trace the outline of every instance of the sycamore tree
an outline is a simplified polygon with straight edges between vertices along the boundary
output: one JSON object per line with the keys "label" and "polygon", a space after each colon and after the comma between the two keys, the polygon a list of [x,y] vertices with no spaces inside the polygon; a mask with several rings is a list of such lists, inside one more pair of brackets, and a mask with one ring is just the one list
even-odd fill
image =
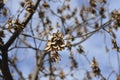
{"label": "sycamore tree", "polygon": [[[0,76],[0,80],[95,80],[93,79],[100,80],[108,80],[112,79],[120,80],[120,61],[119,37],[118,33],[120,24],[120,14],[119,10],[115,9],[113,11],[109,11],[108,6],[109,8],[109,1],[105,0],[7,0],[0,0],[0,71],[1,69]],[[104,44],[104,47],[107,54],[110,55],[113,50],[116,55],[116,62],[111,60],[111,58],[103,58],[103,63],[107,65],[98,66],[102,64],[98,63],[99,58],[92,55],[92,59],[88,57],[89,52],[83,44],[91,38],[96,40],[99,38],[94,38],[91,36],[96,35],[101,34],[100,39],[103,39],[103,42],[98,42],[98,44]],[[103,73],[105,69],[101,68],[108,65],[109,70],[107,73],[107,75]],[[112,63],[116,63],[117,69],[114,68]],[[79,56],[85,57],[80,59],[76,58]],[[110,62],[105,63],[106,59]],[[80,6],[75,5],[75,3],[79,4]],[[83,65],[79,65],[82,61]],[[26,70],[30,71],[26,74]],[[91,44],[94,45],[94,40]],[[91,48],[90,51],[95,50]],[[88,66],[82,66],[86,64]],[[92,45],[87,44],[90,46]],[[24,66],[29,65],[26,67]],[[100,54],[103,55],[105,54]]]}

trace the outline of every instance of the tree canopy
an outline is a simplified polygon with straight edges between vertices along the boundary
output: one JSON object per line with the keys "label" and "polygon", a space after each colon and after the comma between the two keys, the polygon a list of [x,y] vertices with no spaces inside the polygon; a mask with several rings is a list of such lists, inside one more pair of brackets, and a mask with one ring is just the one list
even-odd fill
{"label": "tree canopy", "polygon": [[104,0],[0,0],[0,71],[1,69],[0,76],[0,80],[59,80],[116,80],[120,80],[120,53],[119,55],[120,49],[119,40],[120,14],[119,9],[112,9],[114,10],[109,9],[109,5],[110,1]]}

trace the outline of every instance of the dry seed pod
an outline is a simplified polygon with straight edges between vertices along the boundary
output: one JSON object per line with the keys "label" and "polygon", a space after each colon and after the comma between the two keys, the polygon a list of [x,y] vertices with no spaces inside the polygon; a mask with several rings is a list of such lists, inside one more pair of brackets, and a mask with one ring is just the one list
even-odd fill
{"label": "dry seed pod", "polygon": [[34,7],[32,3],[32,1],[27,1],[27,5],[26,10],[27,11],[31,13],[34,12]]}
{"label": "dry seed pod", "polygon": [[77,50],[80,54],[83,53],[85,53],[85,51],[84,51],[82,46],[80,45],[78,49]]}
{"label": "dry seed pod", "polygon": [[50,61],[52,62],[56,62],[60,61],[60,55],[57,53],[59,52],[53,51],[50,57]]}
{"label": "dry seed pod", "polygon": [[57,27],[60,27],[60,23],[58,21],[56,24]]}
{"label": "dry seed pod", "polygon": [[60,14],[64,11],[61,9],[57,9],[57,13],[61,13]]}
{"label": "dry seed pod", "polygon": [[79,24],[79,21],[77,17],[75,17],[75,23],[78,24]]}
{"label": "dry seed pod", "polygon": [[41,5],[45,8],[49,8],[50,7],[48,3],[46,2],[45,2]]}
{"label": "dry seed pod", "polygon": [[72,17],[73,16],[77,13],[77,9],[76,7],[72,13]]}
{"label": "dry seed pod", "polygon": [[66,14],[66,19],[70,19],[72,16],[68,14],[67,16]]}
{"label": "dry seed pod", "polygon": [[87,73],[87,78],[91,80],[92,78],[91,74],[89,74],[91,73],[87,71],[86,75]]}
{"label": "dry seed pod", "polygon": [[44,11],[40,11],[39,13],[39,17],[42,18],[45,16],[45,12]]}
{"label": "dry seed pod", "polygon": [[90,7],[90,10],[92,14],[96,14],[96,11],[94,7]]}
{"label": "dry seed pod", "polygon": [[59,74],[60,78],[63,79],[65,78],[65,74],[63,70],[61,70]]}
{"label": "dry seed pod", "polygon": [[25,2],[22,1],[20,4],[22,8],[23,7],[25,6]]}
{"label": "dry seed pod", "polygon": [[24,26],[23,23],[22,25],[19,19],[17,19],[13,21],[13,25],[15,30],[19,31],[23,30]]}
{"label": "dry seed pod", "polygon": [[76,60],[75,60],[73,56],[70,57],[71,61],[71,69],[76,68],[78,68],[78,64]]}
{"label": "dry seed pod", "polygon": [[69,3],[66,7],[69,11],[70,9],[70,5]]}
{"label": "dry seed pod", "polygon": [[65,22],[66,20],[66,16],[62,16],[61,18],[62,22]]}
{"label": "dry seed pod", "polygon": [[99,28],[99,24],[96,22],[94,25],[95,30],[96,29]]}
{"label": "dry seed pod", "polygon": [[48,17],[46,17],[46,21],[45,24],[50,24],[51,22]]}
{"label": "dry seed pod", "polygon": [[102,7],[100,9],[100,13],[99,11],[100,15],[103,15],[105,11],[105,9],[106,8]]}
{"label": "dry seed pod", "polygon": [[7,16],[8,15],[8,11],[5,7],[2,12],[3,16]]}
{"label": "dry seed pod", "polygon": [[47,45],[45,49],[45,50],[49,52],[49,51],[53,51],[57,50],[55,51],[63,50],[65,47],[65,45],[62,33],[58,32],[57,33],[53,33],[51,37],[51,41],[50,39],[47,43]]}
{"label": "dry seed pod", "polygon": [[98,65],[98,63],[95,58],[96,57],[94,57],[90,65],[92,69],[93,74],[95,75],[93,76],[99,76],[101,71]]}
{"label": "dry seed pod", "polygon": [[90,0],[89,2],[91,6],[95,8],[96,6],[96,1],[94,0]]}

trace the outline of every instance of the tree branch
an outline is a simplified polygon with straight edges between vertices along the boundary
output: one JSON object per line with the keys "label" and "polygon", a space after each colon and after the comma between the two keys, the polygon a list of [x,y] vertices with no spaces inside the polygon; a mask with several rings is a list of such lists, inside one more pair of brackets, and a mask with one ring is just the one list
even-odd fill
{"label": "tree branch", "polygon": [[42,54],[41,55],[38,60],[38,65],[36,65],[35,69],[32,75],[32,78],[29,80],[36,80],[37,77],[40,69],[41,67],[42,65],[43,67],[43,61],[47,53],[44,51],[40,53]]}
{"label": "tree branch", "polygon": [[[20,34],[22,31],[26,26],[32,17],[34,13],[35,12],[31,13],[28,13],[28,15],[24,20],[22,23],[24,26],[24,28],[20,31],[16,30],[10,38],[5,45],[7,49],[8,48],[11,46],[11,45]],[[38,3],[42,0],[37,0],[34,7],[34,10],[36,10],[38,5],[40,4]]]}
{"label": "tree branch", "polygon": [[[5,45],[3,45],[1,50],[2,54],[2,73],[5,79],[6,80],[13,80],[13,79],[10,72],[8,64],[8,48],[13,44],[16,39],[20,34],[26,26],[32,17],[34,13],[35,12],[31,13],[28,13],[28,15],[24,20],[22,23],[24,27],[21,31],[15,30],[15,31],[11,37],[10,38]],[[42,0],[37,0],[34,6],[34,12],[36,10],[38,5],[40,4],[38,3]]]}
{"label": "tree branch", "polygon": [[1,68],[3,76],[5,79],[6,80],[13,80],[12,76],[11,76],[8,64],[8,50],[3,47],[1,51],[2,53],[2,70]]}

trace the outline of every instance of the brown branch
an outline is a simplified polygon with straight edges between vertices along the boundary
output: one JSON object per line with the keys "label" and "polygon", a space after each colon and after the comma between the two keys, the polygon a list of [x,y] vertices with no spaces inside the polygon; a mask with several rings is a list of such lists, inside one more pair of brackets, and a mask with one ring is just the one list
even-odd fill
{"label": "brown branch", "polygon": [[13,80],[13,79],[10,72],[8,64],[8,53],[7,49],[3,47],[1,51],[2,53],[2,70],[1,68],[3,76],[5,79],[6,80]]}
{"label": "brown branch", "polygon": [[[2,68],[2,60],[0,58],[0,71]],[[3,78],[2,74],[1,76],[0,74],[0,78]]]}
{"label": "brown branch", "polygon": [[[24,27],[21,31],[15,30],[15,31],[8,41],[7,42],[2,48],[1,50],[2,54],[2,73],[5,79],[6,80],[13,80],[13,79],[10,72],[8,64],[8,48],[13,44],[16,39],[20,34],[26,26],[32,17],[34,13],[28,13],[28,15],[24,20],[22,23],[24,26]],[[40,4],[38,3],[42,0],[37,0],[34,6],[34,12],[36,10],[38,5]]]}
{"label": "brown branch", "polygon": [[110,20],[108,21],[102,25],[100,25],[102,26],[97,29],[93,31],[86,33],[86,34],[75,37],[73,38],[76,38],[86,36],[86,38],[81,41],[80,41],[76,43],[72,44],[72,46],[75,46],[82,43],[88,39],[90,37],[96,33],[100,30],[110,25],[108,24],[111,24],[112,20]]}
{"label": "brown branch", "polygon": [[54,77],[53,68],[52,64],[50,60],[50,53],[49,56],[49,72],[50,70],[49,80],[56,80],[52,77]]}
{"label": "brown branch", "polygon": [[[20,31],[16,30],[10,38],[5,45],[7,49],[8,48],[11,46],[11,45],[20,34],[22,31],[26,26],[32,17],[34,13],[32,12],[33,13],[28,13],[28,15],[24,20],[22,23],[24,26],[24,28]],[[36,10],[38,5],[40,4],[38,3],[42,0],[37,0],[34,7],[34,10]]]}
{"label": "brown branch", "polygon": [[36,65],[35,69],[32,75],[32,78],[29,80],[36,80],[37,77],[40,69],[41,67],[42,65],[43,67],[43,62],[45,61],[43,61],[47,53],[44,51],[42,52],[41,53],[41,54],[38,60],[38,65]]}
{"label": "brown branch", "polygon": [[41,39],[40,37],[36,37],[28,34],[23,33],[20,35],[24,35],[23,36],[35,39],[42,41],[48,41],[45,39]]}

